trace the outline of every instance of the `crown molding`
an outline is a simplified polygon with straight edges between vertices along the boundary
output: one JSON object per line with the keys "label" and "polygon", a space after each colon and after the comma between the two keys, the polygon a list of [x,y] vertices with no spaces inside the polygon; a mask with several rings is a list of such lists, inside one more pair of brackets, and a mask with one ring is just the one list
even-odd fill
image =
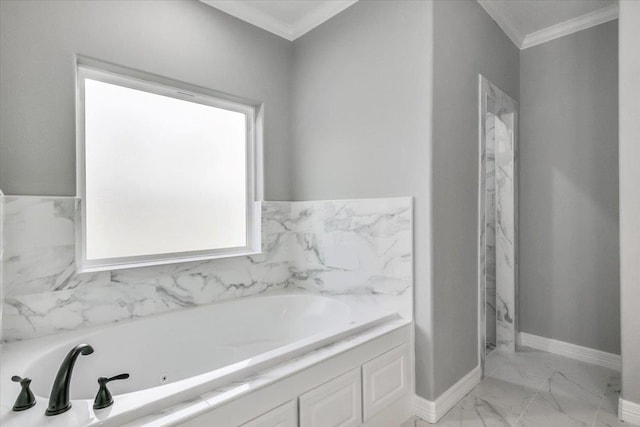
{"label": "crown molding", "polygon": [[519,49],[524,49],[544,43],[576,32],[595,26],[614,20],[618,18],[618,3],[606,7],[563,22],[526,35]]}
{"label": "crown molding", "polygon": [[618,18],[618,5],[617,3],[557,24],[550,26],[529,34],[522,34],[502,11],[493,3],[487,0],[476,0],[498,25],[514,44],[521,50],[534,46],[568,35]]}
{"label": "crown molding", "polygon": [[310,31],[321,24],[343,11],[357,2],[359,0],[335,0],[322,3],[321,6],[314,10],[302,19],[298,21],[294,27],[293,36],[293,40],[294,40]]}
{"label": "crown molding", "polygon": [[477,0],[481,6],[498,25],[514,44],[520,49],[522,49],[522,45],[525,35],[520,32],[503,13],[500,9],[490,2],[485,0]]}
{"label": "crown molding", "polygon": [[199,0],[202,2],[226,13],[288,40],[292,41],[305,34],[317,26],[356,3],[359,0],[335,0],[322,3],[308,14],[293,25],[284,22],[272,16],[254,8],[248,3],[235,0]]}
{"label": "crown molding", "polygon": [[199,0],[202,2],[237,18],[254,25],[288,40],[293,41],[294,28],[252,7],[248,3],[232,0]]}

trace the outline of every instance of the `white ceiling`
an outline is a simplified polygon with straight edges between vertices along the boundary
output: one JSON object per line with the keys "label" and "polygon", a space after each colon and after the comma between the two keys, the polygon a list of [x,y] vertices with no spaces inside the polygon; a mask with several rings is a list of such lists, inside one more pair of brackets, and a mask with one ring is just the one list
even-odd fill
{"label": "white ceiling", "polygon": [[477,0],[481,5],[520,49],[526,48],[618,18],[618,5],[616,0]]}
{"label": "white ceiling", "polygon": [[202,2],[291,41],[301,36],[358,1],[357,0],[227,0],[201,0]]}

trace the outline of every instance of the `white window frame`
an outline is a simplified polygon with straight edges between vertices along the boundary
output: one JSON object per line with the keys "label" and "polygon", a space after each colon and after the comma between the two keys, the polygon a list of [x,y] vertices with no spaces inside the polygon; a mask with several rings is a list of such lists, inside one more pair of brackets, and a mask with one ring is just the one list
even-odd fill
{"label": "white window frame", "polygon": [[[79,199],[79,214],[76,219],[76,264],[78,272],[90,272],[101,271],[223,258],[261,254],[261,203],[263,187],[262,138],[263,108],[262,104],[172,80],[92,60],[78,57],[76,71],[76,161],[77,173],[76,177],[77,195]],[[241,247],[215,249],[98,259],[87,259],[86,209],[84,207],[86,200],[85,125],[85,79],[90,79],[138,90],[242,113],[247,116],[247,134],[246,219],[246,245]]]}

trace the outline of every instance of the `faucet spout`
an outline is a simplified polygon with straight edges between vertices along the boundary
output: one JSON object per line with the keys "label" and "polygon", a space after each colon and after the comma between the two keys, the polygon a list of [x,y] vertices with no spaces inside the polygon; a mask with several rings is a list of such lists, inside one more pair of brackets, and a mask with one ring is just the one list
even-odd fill
{"label": "faucet spout", "polygon": [[48,416],[57,415],[67,411],[72,407],[69,399],[69,392],[71,379],[74,366],[79,355],[91,355],[95,350],[88,344],[80,344],[75,347],[67,354],[60,367],[55,378],[51,392],[48,407],[44,414]]}

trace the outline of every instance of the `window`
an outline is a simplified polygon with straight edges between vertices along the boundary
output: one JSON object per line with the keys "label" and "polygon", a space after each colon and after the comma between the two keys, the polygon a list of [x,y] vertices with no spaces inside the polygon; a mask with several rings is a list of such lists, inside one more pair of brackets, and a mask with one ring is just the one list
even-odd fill
{"label": "window", "polygon": [[259,207],[255,201],[257,192],[256,129],[257,107],[181,87],[79,65],[77,114],[78,140],[78,194],[81,200],[81,224],[79,228],[78,263],[80,271],[94,271],[250,254],[260,251]]}

